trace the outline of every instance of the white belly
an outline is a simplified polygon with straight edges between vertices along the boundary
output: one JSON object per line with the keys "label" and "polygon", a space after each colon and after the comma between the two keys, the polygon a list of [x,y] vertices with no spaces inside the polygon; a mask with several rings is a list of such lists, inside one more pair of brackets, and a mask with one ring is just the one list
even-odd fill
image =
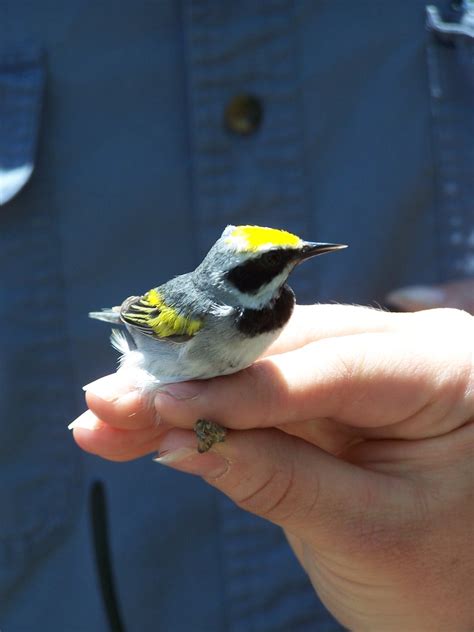
{"label": "white belly", "polygon": [[131,350],[125,335],[113,344],[121,352],[119,375],[132,387],[147,390],[158,388],[163,384],[195,379],[206,379],[220,375],[231,374],[251,365],[278,336],[281,331],[266,333],[250,338],[244,338],[238,331],[226,336],[221,332],[212,331],[212,335],[203,331],[198,333],[190,341],[179,343],[160,341],[145,335],[133,336],[138,348]]}

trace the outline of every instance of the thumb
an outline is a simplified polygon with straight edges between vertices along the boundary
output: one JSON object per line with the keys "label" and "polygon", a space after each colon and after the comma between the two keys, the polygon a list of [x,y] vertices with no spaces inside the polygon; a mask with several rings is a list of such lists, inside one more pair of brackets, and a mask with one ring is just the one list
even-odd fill
{"label": "thumb", "polygon": [[386,298],[386,302],[405,311],[417,311],[434,308],[445,307],[462,309],[474,315],[474,279],[466,279],[459,281],[454,281],[440,285],[422,286],[410,286],[397,289],[389,293]]}
{"label": "thumb", "polygon": [[380,484],[380,476],[341,460],[298,438],[273,428],[230,431],[224,443],[216,444],[206,454],[196,454],[196,437],[192,431],[175,428],[170,430],[160,443],[160,457],[155,461],[186,472],[200,475],[210,484],[224,493],[243,509],[269,520],[307,541],[309,535],[314,546],[338,544],[354,526],[354,520],[364,517],[368,502],[381,506],[386,493]]}

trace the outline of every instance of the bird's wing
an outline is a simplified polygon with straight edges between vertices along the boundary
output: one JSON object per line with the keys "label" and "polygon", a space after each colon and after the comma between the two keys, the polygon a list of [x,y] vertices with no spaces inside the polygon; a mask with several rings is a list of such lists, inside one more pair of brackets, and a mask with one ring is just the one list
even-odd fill
{"label": "bird's wing", "polygon": [[153,289],[142,296],[128,298],[122,305],[120,311],[120,317],[123,322],[144,334],[159,339],[164,339],[175,342],[185,342],[194,336],[202,327],[203,321],[193,315],[187,314],[166,303],[161,293],[157,289]]}

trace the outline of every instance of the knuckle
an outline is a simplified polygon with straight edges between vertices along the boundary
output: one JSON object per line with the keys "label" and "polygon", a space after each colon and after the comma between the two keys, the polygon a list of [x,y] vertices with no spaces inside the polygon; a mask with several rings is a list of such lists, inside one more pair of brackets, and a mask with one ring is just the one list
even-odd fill
{"label": "knuckle", "polygon": [[359,348],[357,353],[350,352],[342,345],[336,345],[334,349],[334,353],[331,359],[333,369],[332,372],[332,387],[337,395],[334,411],[335,416],[344,416],[346,412],[365,400],[369,389],[369,384],[362,379],[371,363],[366,361],[367,357],[367,351],[363,348]]}
{"label": "knuckle", "polygon": [[349,357],[344,349],[340,348],[341,349],[336,349],[333,358],[333,363],[335,374],[339,381],[346,383],[350,383],[355,375],[357,375],[357,360],[353,357]]}
{"label": "knuckle", "polygon": [[284,467],[286,468],[272,470],[252,491],[243,497],[236,500],[238,506],[247,511],[257,514],[262,517],[273,522],[283,522],[294,513],[294,501],[295,475],[293,467]]}
{"label": "knuckle", "polygon": [[348,345],[346,341],[342,338],[332,341],[328,346],[327,353],[321,359],[330,369],[331,377],[332,381],[341,385],[350,384],[359,376],[364,367],[366,359],[366,351],[364,346],[360,343],[355,349],[354,344]]}
{"label": "knuckle", "polygon": [[287,392],[287,386],[277,368],[271,361],[261,361],[252,365],[242,372],[243,383],[242,396],[248,398],[248,392],[253,394],[251,402],[258,401],[258,411],[259,417],[263,420],[268,420],[272,421],[281,418],[279,413],[285,406],[285,399]]}

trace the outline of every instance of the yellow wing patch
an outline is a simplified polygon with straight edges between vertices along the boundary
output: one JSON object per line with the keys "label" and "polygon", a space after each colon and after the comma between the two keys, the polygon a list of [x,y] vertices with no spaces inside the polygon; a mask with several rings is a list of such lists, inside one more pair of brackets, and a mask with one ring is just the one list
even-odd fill
{"label": "yellow wing patch", "polygon": [[302,240],[292,233],[278,229],[247,225],[245,226],[237,226],[230,234],[227,238],[228,243],[231,243],[238,251],[249,252],[257,252],[275,246],[279,246],[285,248],[297,248],[301,246]]}
{"label": "yellow wing patch", "polygon": [[192,319],[182,315],[175,309],[165,303],[161,295],[156,289],[152,289],[135,302],[131,303],[128,307],[121,315],[124,321],[140,328],[146,333],[153,334],[157,337],[162,338],[181,335],[192,336],[200,330],[203,324],[201,320]]}

